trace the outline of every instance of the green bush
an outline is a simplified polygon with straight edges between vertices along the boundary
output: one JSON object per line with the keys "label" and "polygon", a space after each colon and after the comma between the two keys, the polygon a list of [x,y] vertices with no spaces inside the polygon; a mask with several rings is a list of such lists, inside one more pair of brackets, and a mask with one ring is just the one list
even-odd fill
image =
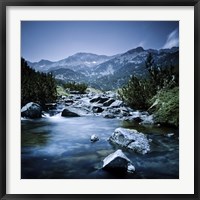
{"label": "green bush", "polygon": [[149,110],[150,111],[154,114],[154,116],[155,122],[163,124],[166,124],[178,126],[179,124],[179,87],[175,87],[172,89],[168,89],[166,90],[164,89],[158,92],[150,101],[150,102],[152,105]]}
{"label": "green bush", "polygon": [[121,98],[126,104],[132,108],[139,109],[147,109],[149,106],[149,99],[152,98],[155,93],[154,89],[151,85],[150,81],[145,79],[140,79],[134,76],[129,80],[128,84],[121,88],[118,92]]}
{"label": "green bush", "polygon": [[69,82],[64,84],[63,83],[63,87],[66,89],[67,89],[72,92],[72,91],[76,91],[82,94],[84,94],[85,93],[88,86],[84,83]]}

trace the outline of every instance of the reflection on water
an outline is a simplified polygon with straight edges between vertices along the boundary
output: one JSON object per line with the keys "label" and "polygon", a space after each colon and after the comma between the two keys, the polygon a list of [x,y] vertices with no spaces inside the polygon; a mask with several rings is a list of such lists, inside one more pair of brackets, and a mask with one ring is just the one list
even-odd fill
{"label": "reflection on water", "polygon": [[[178,133],[177,131],[170,128],[164,128],[148,126],[144,127],[139,125],[121,121],[117,119],[107,119],[100,117],[91,116],[75,118],[65,118],[58,115],[35,120],[22,120],[21,125],[22,136],[21,139],[22,146],[21,151],[21,159],[22,163],[21,174],[22,178],[29,179],[49,179],[90,178],[160,178],[179,178],[179,156]],[[111,145],[107,140],[114,130],[119,127],[134,128],[144,133],[147,133],[148,138],[152,139],[151,146],[151,153],[144,155],[142,155],[123,149],[124,152],[133,163],[136,169],[136,174],[118,174],[107,172],[101,169],[102,161],[105,157],[119,148],[119,147]],[[90,136],[94,134],[98,135],[100,139],[97,143],[90,143]],[[172,132],[176,134],[174,138],[166,137],[164,134]]]}

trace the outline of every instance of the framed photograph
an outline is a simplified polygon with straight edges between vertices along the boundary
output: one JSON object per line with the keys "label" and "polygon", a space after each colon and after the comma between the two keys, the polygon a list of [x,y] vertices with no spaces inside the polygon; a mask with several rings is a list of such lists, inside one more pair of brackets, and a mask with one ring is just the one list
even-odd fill
{"label": "framed photograph", "polygon": [[198,79],[199,51],[199,1],[180,0],[174,1],[141,1],[137,0],[123,1],[67,1],[18,1],[2,0],[1,4],[1,69],[1,118],[0,122],[1,132],[0,178],[1,199],[8,199],[92,199],[112,199],[116,198],[125,199],[199,199],[199,156],[198,115],[199,83]]}

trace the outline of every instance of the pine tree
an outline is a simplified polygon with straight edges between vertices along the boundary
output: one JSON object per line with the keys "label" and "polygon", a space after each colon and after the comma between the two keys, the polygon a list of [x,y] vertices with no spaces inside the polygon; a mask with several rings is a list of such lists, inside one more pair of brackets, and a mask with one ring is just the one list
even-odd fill
{"label": "pine tree", "polygon": [[148,74],[146,78],[137,77],[133,76],[129,81],[128,84],[123,87],[122,88],[119,92],[120,96],[124,102],[128,104],[131,107],[137,109],[144,109],[148,108],[150,99],[155,95],[162,89],[170,89],[174,87],[178,86],[178,73],[175,73],[175,69],[172,65],[168,67],[163,68],[156,66],[155,62],[151,53],[150,52],[146,59],[145,64]]}
{"label": "pine tree", "polygon": [[26,61],[22,58],[21,61],[21,106],[24,106],[26,103],[31,102],[35,102],[41,105],[41,106],[45,106],[46,103],[56,101],[57,95],[56,86],[56,82],[52,74],[49,74],[37,72],[33,69],[29,67]]}

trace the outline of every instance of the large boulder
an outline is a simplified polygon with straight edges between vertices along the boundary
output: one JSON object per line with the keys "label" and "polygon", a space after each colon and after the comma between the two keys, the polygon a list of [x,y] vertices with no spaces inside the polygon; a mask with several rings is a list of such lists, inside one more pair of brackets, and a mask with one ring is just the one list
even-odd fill
{"label": "large boulder", "polygon": [[80,117],[80,115],[67,109],[64,109],[61,114],[61,116],[66,117]]}
{"label": "large boulder", "polygon": [[133,129],[117,128],[114,132],[109,139],[110,142],[118,145],[122,147],[130,149],[139,153],[145,154],[150,151],[150,147],[149,142],[146,136],[142,133],[138,132],[138,131]]}
{"label": "large boulder", "polygon": [[27,118],[41,118],[42,116],[42,107],[38,104],[33,102],[29,102],[31,103],[28,103],[24,106],[22,107],[21,112],[21,116]]}
{"label": "large boulder", "polygon": [[135,167],[133,166],[131,162],[122,151],[122,150],[118,149],[120,150],[118,150],[111,154],[106,157],[103,161],[103,166],[102,168],[107,170],[116,171],[129,172],[133,172],[135,171]]}

